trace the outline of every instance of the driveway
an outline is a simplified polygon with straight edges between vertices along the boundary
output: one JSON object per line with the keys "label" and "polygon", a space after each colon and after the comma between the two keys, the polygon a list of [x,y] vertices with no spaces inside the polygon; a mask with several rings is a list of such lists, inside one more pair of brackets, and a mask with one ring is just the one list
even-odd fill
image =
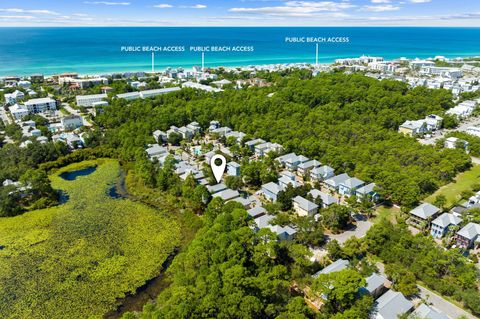
{"label": "driveway", "polygon": [[331,234],[327,235],[327,240],[331,240],[335,239],[340,243],[338,244],[343,244],[349,239],[353,237],[361,238],[365,236],[368,231],[373,225],[373,223],[367,220],[365,220],[357,219],[356,224],[353,228],[346,231],[340,234]]}

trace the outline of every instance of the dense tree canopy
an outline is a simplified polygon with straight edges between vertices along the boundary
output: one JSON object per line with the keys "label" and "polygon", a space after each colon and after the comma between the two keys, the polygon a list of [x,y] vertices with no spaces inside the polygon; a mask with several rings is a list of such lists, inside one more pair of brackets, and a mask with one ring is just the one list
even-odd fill
{"label": "dense tree canopy", "polygon": [[[137,150],[153,140],[151,133],[157,129],[167,130],[170,125],[184,125],[192,121],[198,121],[203,127],[207,127],[210,120],[218,120],[234,129],[243,131],[249,135],[280,143],[289,151],[294,151],[330,165],[339,172],[348,172],[368,182],[374,181],[381,187],[385,196],[398,203],[412,206],[421,198],[451,180],[460,171],[467,169],[471,163],[469,157],[459,150],[447,150],[421,145],[413,139],[397,133],[398,126],[407,119],[418,119],[432,113],[443,115],[446,109],[452,106],[451,93],[443,90],[431,90],[424,88],[409,89],[405,83],[387,80],[379,81],[359,75],[325,74],[312,79],[303,79],[299,76],[289,76],[275,80],[275,84],[267,88],[252,88],[238,91],[230,90],[214,95],[190,90],[186,90],[147,101],[129,101],[116,100],[97,119],[101,125],[109,129],[104,140],[111,147],[120,148],[125,159],[133,159]],[[268,175],[260,176],[261,168],[245,166],[247,182],[257,187],[272,178]],[[273,97],[266,96],[274,92]]]}

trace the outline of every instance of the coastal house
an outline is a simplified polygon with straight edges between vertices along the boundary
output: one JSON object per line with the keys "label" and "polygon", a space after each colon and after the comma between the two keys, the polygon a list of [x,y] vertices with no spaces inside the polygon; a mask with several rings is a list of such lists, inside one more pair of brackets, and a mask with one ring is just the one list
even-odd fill
{"label": "coastal house", "polygon": [[432,114],[425,117],[425,121],[427,126],[427,130],[431,131],[435,131],[441,128],[443,123],[443,118],[437,115],[433,114]]}
{"label": "coastal house", "polygon": [[399,132],[412,137],[419,135],[424,134],[428,132],[428,128],[427,124],[425,120],[420,120],[416,121],[407,121],[402,124],[399,128]]}
{"label": "coastal house", "polygon": [[10,93],[4,94],[5,104],[13,105],[14,104],[25,98],[25,94],[22,91],[16,90],[12,93]]}
{"label": "coastal house", "polygon": [[296,213],[300,216],[314,216],[318,211],[318,205],[300,196],[296,196],[293,200],[293,207]]}
{"label": "coastal house", "polygon": [[319,271],[312,276],[317,279],[320,275],[324,274],[328,274],[341,271],[347,269],[349,265],[349,260],[339,259],[334,262],[328,266]]}
{"label": "coastal house", "polygon": [[300,186],[298,182],[296,181],[295,177],[293,178],[285,174],[281,174],[278,180],[278,184],[284,189],[288,187],[288,185],[290,185],[294,188],[296,188]]}
{"label": "coastal house", "polygon": [[421,304],[418,308],[414,310],[411,316],[411,319],[419,318],[424,319],[449,319],[449,317],[445,314],[434,308],[425,304]]}
{"label": "coastal house", "polygon": [[376,189],[376,185],[375,183],[371,183],[357,189],[355,194],[358,198],[360,200],[364,198],[368,198],[370,200],[374,202],[376,202],[380,199],[380,195],[375,191]]}
{"label": "coastal house", "polygon": [[125,93],[117,94],[116,97],[118,99],[123,99],[128,101],[135,100],[141,98],[141,96],[139,92],[129,92]]}
{"label": "coastal house", "polygon": [[56,101],[49,97],[46,98],[42,98],[27,100],[24,104],[28,109],[30,113],[39,113],[51,110],[55,110],[57,109],[57,105]]}
{"label": "coastal house", "polygon": [[153,132],[153,136],[157,142],[158,143],[165,143],[167,140],[167,136],[166,132],[159,130],[157,130]]}
{"label": "coastal house", "polygon": [[381,296],[382,294],[386,292],[389,287],[390,289],[391,283],[387,278],[376,273],[373,273],[372,275],[366,278],[366,286],[361,289],[361,292],[366,293],[372,296],[374,300]]}
{"label": "coastal house", "polygon": [[258,144],[254,146],[254,151],[256,156],[259,157],[263,157],[269,153],[272,152],[278,152],[282,151],[283,147],[280,144],[267,142],[267,143]]}
{"label": "coastal house", "polygon": [[420,228],[424,228],[429,226],[431,221],[436,218],[440,211],[438,207],[428,203],[423,203],[409,212],[410,217],[409,220],[413,225]]}
{"label": "coastal house", "polygon": [[236,143],[241,143],[244,138],[245,138],[246,134],[242,132],[234,131],[231,132],[226,134],[225,137],[228,139],[234,139],[238,142]]}
{"label": "coastal house", "polygon": [[432,221],[431,230],[431,235],[436,238],[441,238],[446,235],[449,230],[450,226],[458,226],[462,221],[462,219],[450,213],[444,213]]}
{"label": "coastal house", "polygon": [[480,224],[473,223],[469,223],[456,233],[455,238],[456,243],[458,247],[464,249],[468,249],[472,248],[480,243]]}
{"label": "coastal house", "polygon": [[312,180],[317,181],[323,181],[331,178],[335,176],[334,171],[334,169],[329,166],[325,165],[324,166],[318,167],[313,168],[310,172],[310,176]]}
{"label": "coastal house", "polygon": [[229,189],[225,189],[212,195],[214,197],[219,197],[223,199],[224,201],[228,201],[239,197],[240,195],[238,191],[236,190]]}
{"label": "coastal house", "polygon": [[240,176],[240,171],[241,165],[236,162],[232,162],[234,161],[227,163],[227,174],[230,176]]}
{"label": "coastal house", "polygon": [[444,146],[445,148],[452,149],[458,149],[456,148],[464,149],[467,153],[468,155],[469,151],[469,142],[465,140],[457,138],[458,137],[448,137],[445,141]]}
{"label": "coastal house", "polygon": [[25,105],[19,104],[14,104],[13,106],[9,107],[9,110],[11,114],[15,120],[22,120],[22,119],[30,114],[28,109]]}
{"label": "coastal house", "polygon": [[76,96],[76,102],[77,106],[81,107],[85,107],[89,108],[94,106],[94,103],[98,102],[102,102],[103,100],[107,98],[107,94],[103,93],[105,94],[84,95],[82,95]]}
{"label": "coastal house", "polygon": [[320,197],[321,203],[321,207],[324,208],[332,205],[333,204],[339,204],[339,200],[332,196],[321,191],[316,189],[312,189],[309,193],[315,200],[316,202],[318,197]]}
{"label": "coastal house", "polygon": [[221,137],[223,137],[227,135],[228,133],[232,132],[232,129],[228,127],[221,127],[214,129],[210,131],[213,134],[217,134]]}
{"label": "coastal house", "polygon": [[213,185],[210,186],[207,186],[207,190],[212,194],[214,194],[223,191],[227,189],[227,186],[225,184],[221,183]]}
{"label": "coastal house", "polygon": [[258,230],[267,228],[278,236],[279,240],[290,240],[296,234],[296,230],[289,226],[272,225],[271,223],[274,218],[274,216],[266,214],[255,219],[255,228],[258,232]]}
{"label": "coastal house", "polygon": [[283,187],[278,184],[273,182],[269,182],[269,183],[262,185],[261,191],[266,198],[271,201],[276,201],[277,199],[278,193],[281,191],[283,191]]}
{"label": "coastal house", "polygon": [[324,182],[327,188],[333,191],[338,191],[340,184],[344,183],[346,180],[350,179],[350,176],[346,173],[345,173],[329,178]]}
{"label": "coastal house", "polygon": [[349,179],[345,180],[339,184],[339,193],[342,195],[347,196],[351,196],[356,195],[356,190],[366,184],[362,181],[354,177]]}
{"label": "coastal house", "polygon": [[413,303],[405,298],[405,297],[402,293],[389,290],[384,294],[376,300],[372,314],[372,319],[395,319],[402,315],[410,312],[413,308]]}
{"label": "coastal house", "polygon": [[66,116],[61,119],[61,124],[63,128],[63,130],[74,130],[83,126],[83,119],[81,116],[73,115],[69,115],[67,116]]}
{"label": "coastal house", "polygon": [[265,143],[267,142],[262,139],[252,139],[254,140],[247,141],[245,144],[245,146],[249,148],[252,153],[254,150],[256,145]]}
{"label": "coastal house", "polygon": [[316,160],[311,160],[306,162],[301,163],[297,166],[297,170],[298,174],[302,175],[306,175],[310,172],[309,171],[317,167],[321,167],[321,163]]}
{"label": "coastal house", "polygon": [[149,145],[149,146],[146,150],[148,156],[150,160],[159,159],[162,157],[169,155],[168,154],[168,150],[163,147],[157,144],[152,144],[154,145]]}
{"label": "coastal house", "polygon": [[247,211],[247,212],[250,218],[255,219],[267,214],[267,213],[266,209],[261,206],[256,206],[248,210]]}

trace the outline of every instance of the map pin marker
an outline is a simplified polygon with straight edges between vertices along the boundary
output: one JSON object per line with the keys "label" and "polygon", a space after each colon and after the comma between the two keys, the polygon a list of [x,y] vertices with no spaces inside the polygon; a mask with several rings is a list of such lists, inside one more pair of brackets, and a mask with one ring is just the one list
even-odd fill
{"label": "map pin marker", "polygon": [[220,155],[216,155],[211,158],[210,163],[214,176],[218,184],[221,180],[226,167],[226,159],[224,156]]}

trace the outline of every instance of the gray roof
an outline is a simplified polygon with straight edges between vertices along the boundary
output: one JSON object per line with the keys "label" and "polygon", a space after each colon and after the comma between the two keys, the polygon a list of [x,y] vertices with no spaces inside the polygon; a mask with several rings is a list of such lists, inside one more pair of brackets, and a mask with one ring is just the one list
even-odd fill
{"label": "gray roof", "polygon": [[465,226],[459,231],[458,230],[457,235],[459,235],[470,240],[475,240],[476,237],[480,235],[480,225],[475,223],[470,223]]}
{"label": "gray roof", "polygon": [[433,216],[441,210],[437,207],[429,203],[424,203],[410,211],[410,215],[411,214],[426,220],[427,219]]}
{"label": "gray roof", "polygon": [[261,206],[257,206],[248,210],[247,211],[248,215],[253,218],[255,219],[257,217],[263,214],[265,214],[267,213],[266,209]]}
{"label": "gray roof", "polygon": [[350,179],[350,177],[347,173],[343,173],[343,174],[338,175],[331,178],[325,181],[325,183],[332,186],[337,187],[341,184],[345,182],[346,180]]}
{"label": "gray roof", "polygon": [[364,182],[363,181],[358,179],[354,177],[351,178],[346,180],[345,180],[342,184],[347,187],[351,189],[356,188],[364,184]]}
{"label": "gray roof", "polygon": [[318,198],[320,196],[321,199],[323,204],[327,206],[337,203],[338,203],[338,200],[334,197],[321,191],[316,189],[313,189],[308,193],[311,194],[314,199]]}
{"label": "gray roof", "polygon": [[440,226],[440,227],[445,228],[451,225],[457,225],[461,223],[462,219],[452,214],[446,213],[445,213],[434,219],[432,223],[433,224]]}
{"label": "gray roof", "polygon": [[234,201],[239,203],[245,207],[249,206],[251,204],[251,200],[249,199],[248,199],[241,197],[237,197],[233,199],[230,201]]}
{"label": "gray roof", "polygon": [[311,172],[311,173],[324,176],[329,174],[334,173],[334,169],[332,167],[325,165],[324,166],[318,167],[313,168]]}
{"label": "gray roof", "polygon": [[413,303],[406,299],[402,293],[390,290],[377,299],[376,304],[376,310],[377,314],[381,315],[381,318],[386,319],[398,319],[399,315],[409,312],[413,307]]}
{"label": "gray roof", "polygon": [[269,182],[269,183],[262,185],[262,189],[265,189],[274,194],[278,194],[279,192],[283,190],[283,188],[279,185],[273,182]]}
{"label": "gray roof", "polygon": [[236,162],[232,162],[234,161],[230,162],[226,165],[230,167],[238,168],[241,167],[239,166],[241,165]]}
{"label": "gray roof", "polygon": [[225,184],[221,183],[218,184],[210,186],[207,186],[208,191],[212,194],[214,194],[227,189],[227,186]]}
{"label": "gray roof", "polygon": [[413,313],[413,318],[430,319],[448,319],[450,318],[446,315],[437,310],[430,307],[424,304],[421,304]]}
{"label": "gray roof", "polygon": [[380,287],[384,286],[387,279],[384,277],[376,273],[373,273],[372,275],[367,278],[366,279],[366,285],[365,289],[370,293],[372,293],[377,289]]}
{"label": "gray roof", "polygon": [[318,209],[318,205],[300,196],[295,196],[297,197],[293,198],[293,201],[297,203],[301,209],[302,209],[309,212],[310,211]]}
{"label": "gray roof", "polygon": [[298,165],[298,168],[302,169],[306,169],[320,166],[322,164],[316,160],[311,160],[306,162],[305,162]]}
{"label": "gray roof", "polygon": [[271,225],[270,223],[274,218],[274,216],[270,215],[264,215],[255,219],[256,226],[260,229],[267,228],[278,235],[286,234],[290,236],[296,233],[296,230],[289,226],[281,227],[283,226],[275,225]]}
{"label": "gray roof", "polygon": [[216,193],[211,196],[216,197],[220,197],[225,201],[231,200],[240,196],[239,192],[235,190],[227,189],[220,192]]}
{"label": "gray roof", "polygon": [[146,150],[146,151],[149,156],[153,156],[164,153],[167,153],[167,150],[163,147],[157,144],[155,144],[153,145],[147,149]]}
{"label": "gray roof", "polygon": [[326,267],[315,274],[314,275],[315,278],[322,274],[328,274],[341,271],[345,269],[349,266],[349,261],[347,260],[340,259],[338,260]]}
{"label": "gray roof", "polygon": [[253,146],[257,144],[261,144],[266,142],[262,139],[254,139],[252,140],[251,140],[245,143],[246,146]]}
{"label": "gray roof", "polygon": [[360,188],[358,188],[356,192],[362,195],[370,194],[370,193],[374,192],[376,185],[375,183],[371,183],[369,184],[364,186]]}

